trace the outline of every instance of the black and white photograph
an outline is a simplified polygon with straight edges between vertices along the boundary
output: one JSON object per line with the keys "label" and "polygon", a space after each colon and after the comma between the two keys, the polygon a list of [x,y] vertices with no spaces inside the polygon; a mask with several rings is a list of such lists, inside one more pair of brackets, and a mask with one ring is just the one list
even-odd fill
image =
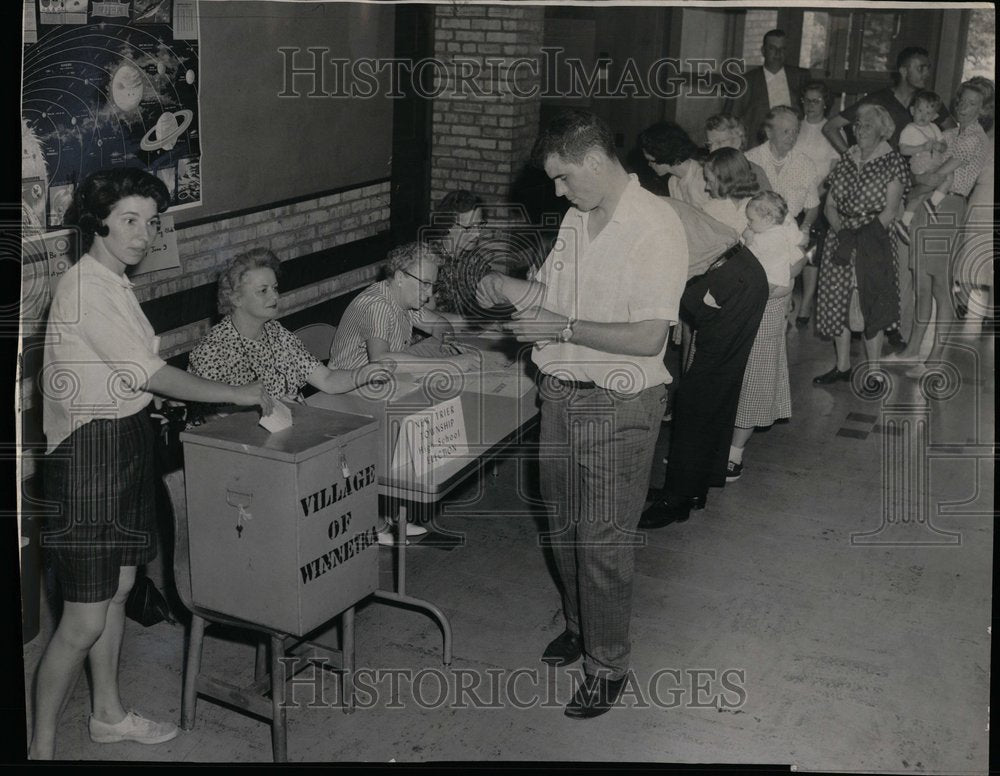
{"label": "black and white photograph", "polygon": [[10,639],[16,681],[7,710],[8,763],[235,765],[506,767],[985,775],[1000,769],[991,741],[995,435],[995,6],[985,2],[508,1],[192,0],[58,2],[19,0],[21,171],[0,226],[12,298],[1,318],[14,405],[6,443],[8,515]]}

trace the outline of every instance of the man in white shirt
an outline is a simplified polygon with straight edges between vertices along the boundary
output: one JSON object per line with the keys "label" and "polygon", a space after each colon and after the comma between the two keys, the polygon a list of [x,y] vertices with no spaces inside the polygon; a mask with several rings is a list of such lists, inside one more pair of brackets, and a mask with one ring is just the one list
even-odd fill
{"label": "man in white shirt", "polygon": [[775,29],[765,34],[761,51],[764,58],[764,65],[746,72],[747,87],[745,91],[727,105],[725,112],[741,118],[747,128],[749,145],[759,143],[765,116],[771,108],[781,105],[795,105],[802,88],[810,79],[809,71],[803,68],[785,64],[786,54],[786,36],[783,30]]}
{"label": "man in white shirt", "polygon": [[568,665],[583,657],[586,679],[564,711],[567,716],[581,720],[607,712],[617,701],[629,676],[629,634],[636,547],[643,539],[636,531],[647,490],[655,445],[666,404],[666,384],[673,380],[663,363],[669,326],[678,320],[680,296],[686,282],[689,260],[684,225],[668,201],[643,189],[618,161],[612,132],[602,120],[586,111],[570,110],[557,116],[538,138],[533,155],[553,181],[556,195],[565,197],[572,205],[564,217],[554,247],[537,273],[527,281],[490,273],[480,282],[480,293],[490,302],[510,302],[519,310],[505,327],[521,341],[534,342],[533,359],[540,372],[541,419],[539,472],[549,529],[538,541],[551,548],[562,589],[565,629],[545,650],[541,660],[555,666]]}

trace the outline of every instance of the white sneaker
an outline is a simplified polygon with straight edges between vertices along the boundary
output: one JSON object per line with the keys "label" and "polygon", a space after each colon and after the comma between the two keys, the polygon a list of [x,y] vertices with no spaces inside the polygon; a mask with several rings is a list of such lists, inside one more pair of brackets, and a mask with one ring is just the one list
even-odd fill
{"label": "white sneaker", "polygon": [[156,722],[145,718],[133,711],[129,711],[124,719],[115,725],[99,721],[91,715],[89,719],[89,731],[91,740],[96,743],[113,743],[125,741],[129,741],[145,744],[157,744],[166,742],[178,736],[178,729],[176,725],[170,722]]}

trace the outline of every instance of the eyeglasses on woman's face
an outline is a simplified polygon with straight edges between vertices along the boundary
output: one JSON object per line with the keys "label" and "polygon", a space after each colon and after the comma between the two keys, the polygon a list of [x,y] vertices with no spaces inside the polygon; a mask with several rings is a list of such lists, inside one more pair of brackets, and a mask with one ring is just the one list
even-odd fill
{"label": "eyeglasses on woman's face", "polygon": [[405,270],[400,270],[404,274],[414,279],[419,283],[421,287],[427,290],[432,290],[435,282],[431,281],[425,280],[415,275],[410,272]]}

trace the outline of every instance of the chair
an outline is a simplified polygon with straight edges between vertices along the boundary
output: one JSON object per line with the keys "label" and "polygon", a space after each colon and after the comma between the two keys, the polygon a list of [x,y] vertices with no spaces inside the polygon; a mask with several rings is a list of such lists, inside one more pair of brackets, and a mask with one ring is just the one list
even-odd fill
{"label": "chair", "polygon": [[[271,721],[273,756],[275,762],[287,762],[287,731],[285,707],[285,683],[279,680],[285,670],[280,658],[290,654],[295,654],[304,646],[308,649],[298,656],[306,658],[339,659],[343,670],[342,699],[345,714],[354,712],[354,687],[353,683],[354,653],[353,607],[342,613],[342,650],[335,650],[220,613],[205,609],[193,603],[190,569],[189,537],[183,469],[178,469],[162,477],[173,508],[175,529],[174,552],[174,570],[176,590],[181,601],[192,614],[183,684],[181,725],[184,730],[194,729],[197,696],[202,695]],[[249,685],[241,687],[201,673],[201,660],[205,629],[208,624],[218,624],[253,631],[262,637],[258,643],[254,671],[254,681]],[[268,641],[270,648],[270,671],[267,664]],[[269,692],[270,702],[265,696]]]}
{"label": "chair", "polygon": [[297,329],[294,333],[303,343],[308,351],[317,359],[324,362],[330,358],[330,350],[337,327],[326,323],[313,323]]}

